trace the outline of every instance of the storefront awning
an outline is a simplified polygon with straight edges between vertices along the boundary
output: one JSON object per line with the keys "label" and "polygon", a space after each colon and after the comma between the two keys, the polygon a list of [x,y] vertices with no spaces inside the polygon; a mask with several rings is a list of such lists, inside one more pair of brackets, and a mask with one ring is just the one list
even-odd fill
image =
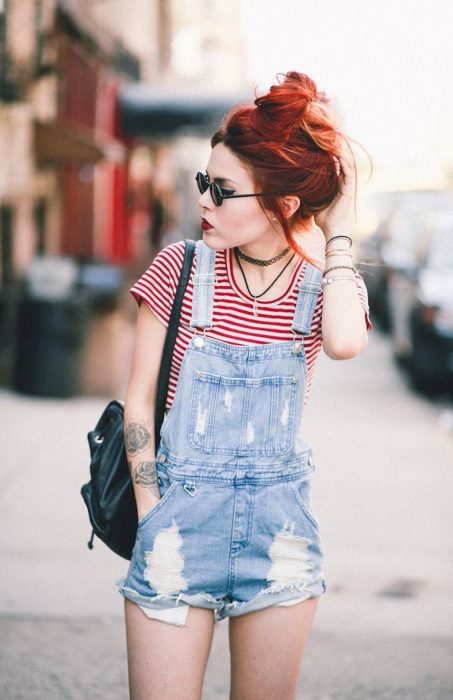
{"label": "storefront awning", "polygon": [[63,125],[55,122],[34,122],[34,145],[36,160],[41,164],[50,163],[73,162],[83,164],[94,164],[101,160],[105,160],[114,163],[124,162],[126,155],[125,145],[120,141],[111,139],[95,140],[92,132],[81,127]]}
{"label": "storefront awning", "polygon": [[57,123],[41,122],[35,122],[34,129],[34,144],[37,161],[41,163],[52,162],[72,161],[82,163],[95,163],[105,157],[103,147],[92,138],[90,134],[76,128],[71,128]]}
{"label": "storefront awning", "polygon": [[166,93],[148,86],[135,84],[123,86],[119,93],[119,127],[121,135],[125,137],[163,137],[186,133],[204,135],[208,135],[217,128],[223,118],[235,103],[248,101],[238,96],[223,96],[211,95],[207,96],[179,93]]}

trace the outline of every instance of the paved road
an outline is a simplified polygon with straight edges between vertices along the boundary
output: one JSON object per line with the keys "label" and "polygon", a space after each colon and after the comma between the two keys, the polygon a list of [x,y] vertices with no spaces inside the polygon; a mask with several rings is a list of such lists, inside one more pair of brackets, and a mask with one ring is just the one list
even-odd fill
{"label": "paved road", "polygon": [[[307,409],[306,433],[315,450],[317,469],[313,489],[313,506],[323,534],[329,592],[321,601],[303,665],[299,697],[308,700],[444,700],[453,698],[453,566],[452,562],[453,522],[453,438],[450,400],[430,402],[412,394],[392,364],[386,340],[374,330],[368,350],[350,362],[333,362],[322,356]],[[85,398],[67,400],[35,399],[0,391],[2,423],[0,481],[0,549],[3,575],[0,579],[0,696],[1,700],[127,699],[127,683],[121,601],[113,583],[128,566],[98,542],[91,553],[85,546],[91,530],[78,492],[87,475],[88,451],[85,434],[94,424],[106,400]],[[205,685],[204,700],[228,698],[228,622],[217,623]]]}

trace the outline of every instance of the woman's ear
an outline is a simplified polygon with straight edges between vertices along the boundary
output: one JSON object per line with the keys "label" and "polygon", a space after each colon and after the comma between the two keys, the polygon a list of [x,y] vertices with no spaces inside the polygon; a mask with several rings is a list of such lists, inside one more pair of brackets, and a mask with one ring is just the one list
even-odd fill
{"label": "woman's ear", "polygon": [[281,200],[286,219],[288,219],[292,217],[300,207],[300,200],[298,196],[292,195],[288,195]]}

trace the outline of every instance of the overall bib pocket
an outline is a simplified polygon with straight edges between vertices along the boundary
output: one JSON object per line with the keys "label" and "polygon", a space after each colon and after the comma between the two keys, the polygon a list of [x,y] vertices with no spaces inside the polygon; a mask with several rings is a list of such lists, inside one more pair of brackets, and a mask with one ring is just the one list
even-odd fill
{"label": "overall bib pocket", "polygon": [[244,377],[225,377],[197,370],[193,376],[187,439],[193,449],[206,453],[246,456],[261,456],[272,457],[282,455],[291,449],[294,435],[298,376],[273,376],[256,379]]}

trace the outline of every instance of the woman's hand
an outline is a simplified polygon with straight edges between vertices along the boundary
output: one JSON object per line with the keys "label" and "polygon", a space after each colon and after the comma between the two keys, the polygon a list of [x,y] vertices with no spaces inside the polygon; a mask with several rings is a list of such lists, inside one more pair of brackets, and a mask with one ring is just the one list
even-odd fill
{"label": "woman's hand", "polygon": [[159,498],[153,494],[149,494],[145,502],[140,502],[140,504],[137,504],[137,513],[139,521],[143,519],[147,514],[151,512],[160,500],[160,496]]}
{"label": "woman's hand", "polygon": [[349,235],[353,222],[353,207],[355,186],[355,174],[352,155],[349,147],[345,141],[343,141],[342,152],[339,158],[340,171],[339,176],[339,193],[333,202],[326,208],[317,214],[314,218],[316,225],[321,228],[327,241],[333,236],[342,234]]}

